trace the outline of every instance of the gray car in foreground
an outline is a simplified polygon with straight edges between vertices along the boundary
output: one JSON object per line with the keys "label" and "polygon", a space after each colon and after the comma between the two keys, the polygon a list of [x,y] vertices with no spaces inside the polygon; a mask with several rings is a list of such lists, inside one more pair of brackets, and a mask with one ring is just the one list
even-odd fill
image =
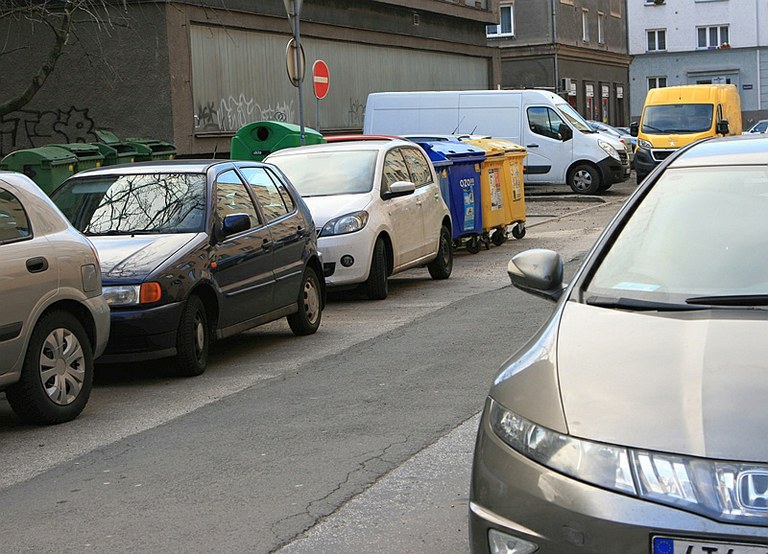
{"label": "gray car in foreground", "polygon": [[91,391],[95,359],[103,352],[109,335],[110,310],[102,295],[101,274],[95,249],[85,237],[72,227],[46,195],[27,176],[10,172],[0,172],[0,391],[4,390],[12,409],[25,423],[54,424],[74,419],[85,407]]}
{"label": "gray car in foreground", "polygon": [[629,199],[595,245],[569,285],[563,283],[563,261],[556,253],[544,250],[526,251],[512,258],[508,271],[514,286],[557,302],[553,315],[530,342],[505,363],[490,389],[478,432],[472,474],[469,513],[471,550],[476,553],[766,554],[768,547],[768,408],[768,216],[768,138],[732,137],[707,140],[687,147],[658,167]]}

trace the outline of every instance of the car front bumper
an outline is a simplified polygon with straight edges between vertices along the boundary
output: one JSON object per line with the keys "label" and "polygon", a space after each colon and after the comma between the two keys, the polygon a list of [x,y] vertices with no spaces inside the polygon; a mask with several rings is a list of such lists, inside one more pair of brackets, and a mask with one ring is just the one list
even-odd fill
{"label": "car front bumper", "polygon": [[109,341],[105,351],[99,361],[108,363],[138,361],[165,357],[175,355],[177,331],[184,303],[177,302],[160,306],[142,309],[113,309],[111,315],[111,329]]}
{"label": "car front bumper", "polygon": [[[368,278],[376,234],[365,228],[358,232],[342,235],[318,237],[318,249],[321,253],[325,270],[326,284],[331,287],[364,283]],[[351,256],[353,261],[352,265],[345,267],[341,262],[344,256]]]}
{"label": "car front bumper", "polygon": [[[653,536],[700,540],[708,544],[727,543],[764,545],[768,543],[768,528],[718,523],[698,515],[596,487],[555,472],[519,454],[498,438],[491,428],[486,408],[479,428],[472,473],[469,512],[469,535],[471,550],[474,554],[491,552],[488,537],[492,529],[516,539],[521,539],[538,547],[537,554],[571,554],[575,553],[594,554],[618,553],[627,554],[653,554],[652,540]],[[708,550],[694,549],[691,554],[702,554]],[[729,552],[727,548],[708,552]]]}
{"label": "car front bumper", "polygon": [[603,179],[603,183],[606,185],[610,185],[622,182],[626,180],[631,172],[631,168],[628,163],[625,165],[615,158],[608,156],[597,164]]}

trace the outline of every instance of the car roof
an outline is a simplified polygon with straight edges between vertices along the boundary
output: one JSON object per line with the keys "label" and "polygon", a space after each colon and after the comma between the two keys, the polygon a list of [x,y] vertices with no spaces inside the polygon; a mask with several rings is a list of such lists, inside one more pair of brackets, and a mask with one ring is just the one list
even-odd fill
{"label": "car roof", "polygon": [[262,166],[267,165],[260,162],[224,159],[216,160],[191,160],[163,160],[104,166],[100,168],[78,172],[75,176],[112,175],[130,173],[150,174],[155,173],[205,173],[210,169],[217,166],[231,164],[241,166],[246,164],[250,166]]}
{"label": "car roof", "polygon": [[40,193],[40,188],[27,176],[21,173],[13,171],[0,170],[0,180],[5,182],[13,187],[33,193],[38,194]]}
{"label": "car roof", "polygon": [[388,148],[399,145],[404,146],[419,147],[415,143],[408,140],[393,138],[394,139],[347,141],[334,142],[290,148],[279,150],[269,155],[269,159],[306,152],[322,152],[345,151],[378,151],[384,148]]}
{"label": "car roof", "polygon": [[695,143],[681,152],[670,164],[669,168],[696,167],[734,166],[745,165],[768,165],[768,137],[761,134],[756,136],[743,135],[713,138]]}

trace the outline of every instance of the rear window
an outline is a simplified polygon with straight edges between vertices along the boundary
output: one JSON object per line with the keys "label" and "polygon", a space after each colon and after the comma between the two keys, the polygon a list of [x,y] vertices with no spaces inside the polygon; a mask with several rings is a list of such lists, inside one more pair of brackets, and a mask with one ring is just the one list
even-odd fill
{"label": "rear window", "polygon": [[13,194],[6,190],[0,188],[0,243],[12,242],[31,237],[31,231],[28,219],[25,211],[21,203]]}

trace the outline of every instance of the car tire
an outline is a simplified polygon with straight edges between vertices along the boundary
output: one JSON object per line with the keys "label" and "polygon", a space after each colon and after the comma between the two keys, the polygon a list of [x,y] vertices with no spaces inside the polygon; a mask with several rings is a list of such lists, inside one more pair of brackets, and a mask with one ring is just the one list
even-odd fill
{"label": "car tire", "polygon": [[568,184],[575,193],[580,194],[594,194],[598,192],[602,185],[602,181],[598,172],[593,166],[581,163],[572,169],[568,176]]}
{"label": "car tire", "polygon": [[433,279],[438,280],[447,279],[451,275],[453,263],[453,255],[451,237],[451,233],[448,227],[441,225],[438,251],[435,259],[428,263],[427,267],[430,275]]}
{"label": "car tire", "polygon": [[183,376],[190,377],[200,375],[206,370],[210,344],[210,331],[206,309],[201,299],[197,295],[192,295],[187,300],[183,309],[177,333],[176,348],[177,348],[176,361],[178,373]]}
{"label": "car tire", "polygon": [[82,325],[72,314],[62,311],[52,311],[42,316],[32,331],[22,368],[20,380],[6,391],[7,399],[12,408],[22,421],[33,424],[59,424],[76,418],[83,410],[91,393],[94,370],[92,346]]}
{"label": "car tire", "polygon": [[319,280],[315,272],[311,267],[307,267],[303,276],[297,302],[298,310],[296,313],[287,316],[288,323],[293,333],[298,336],[310,335],[316,332],[320,325],[322,314],[322,294]]}
{"label": "car tire", "polygon": [[371,300],[382,300],[387,298],[388,294],[388,271],[387,250],[383,239],[378,238],[375,244],[368,278],[365,283],[365,288],[366,296]]}

